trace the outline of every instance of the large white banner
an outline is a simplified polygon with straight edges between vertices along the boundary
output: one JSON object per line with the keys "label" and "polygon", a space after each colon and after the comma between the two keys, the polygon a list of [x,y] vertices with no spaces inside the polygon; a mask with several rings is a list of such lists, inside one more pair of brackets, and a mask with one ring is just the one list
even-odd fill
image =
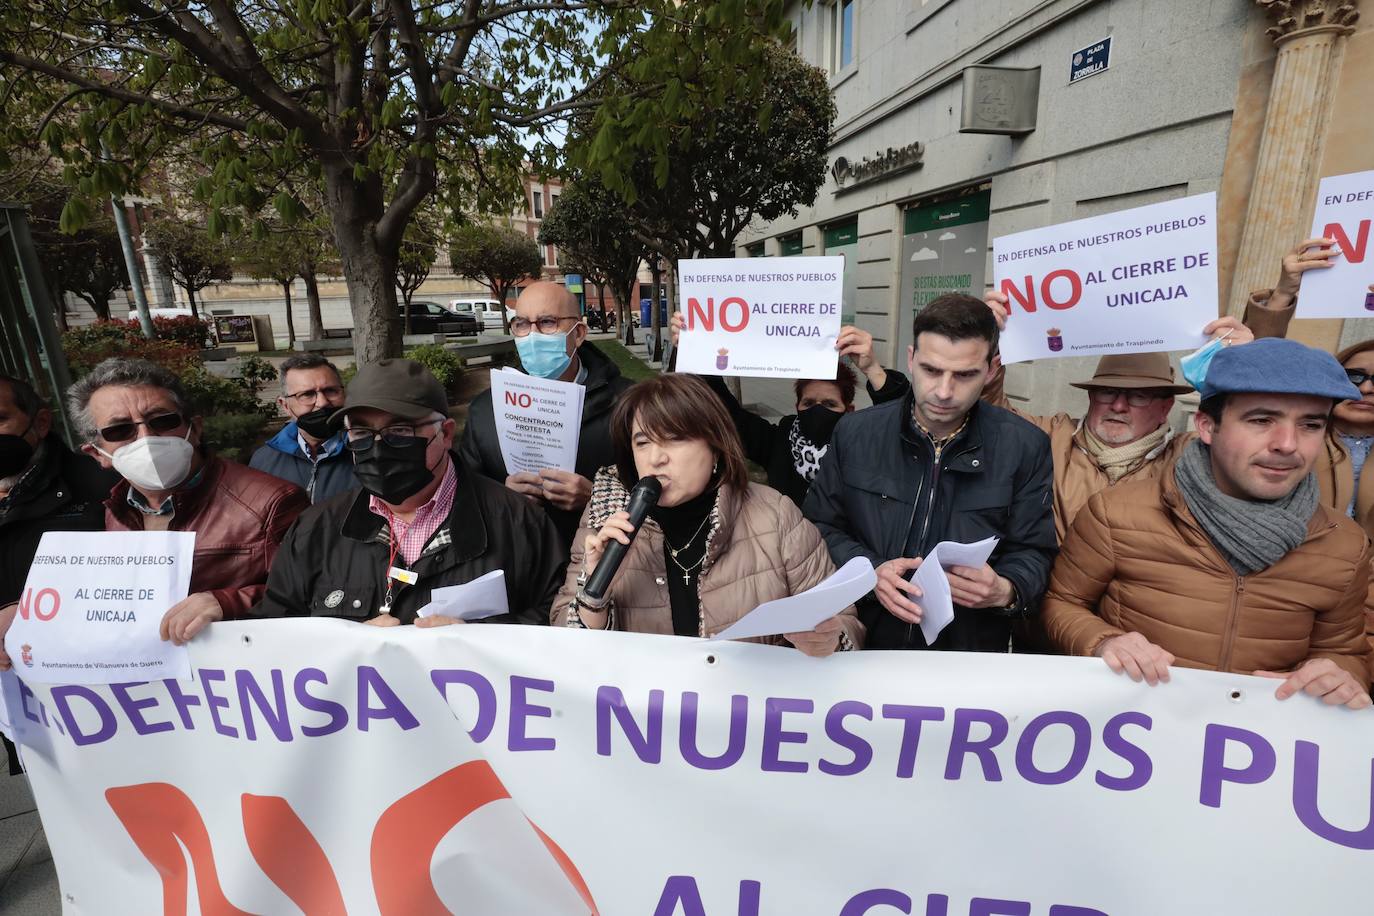
{"label": "large white banner", "polygon": [[685,322],[678,347],[677,370],[699,374],[786,378],[834,379],[837,369],[836,341],[840,333],[845,257],[815,257],[712,259],[684,259],[677,264]]}
{"label": "large white banner", "polygon": [[1201,329],[1218,316],[1216,210],[1216,193],[1208,193],[994,238],[994,288],[1007,296],[1009,316],[1000,344],[1004,364],[1034,359],[1194,349],[1206,342]]}
{"label": "large white banner", "polygon": [[1152,689],[1111,674],[1100,660],[872,651],[811,660],[791,648],[511,626],[378,629],[341,621],[304,619],[215,625],[191,646],[195,680],[106,686],[25,686],[15,718],[27,729],[25,755],[69,913],[188,912],[317,913],[611,914],[1085,916],[1362,913],[1368,912],[1374,713],[1329,708],[1306,696],[1274,701],[1274,680],[1176,670],[1172,682]]}
{"label": "large white banner", "polygon": [[1374,221],[1374,170],[1321,178],[1310,236],[1332,238],[1340,251],[1331,268],[1307,271],[1302,276],[1297,317],[1319,318],[1374,317],[1374,294],[1369,288],[1374,282],[1374,252],[1370,248],[1371,225]]}

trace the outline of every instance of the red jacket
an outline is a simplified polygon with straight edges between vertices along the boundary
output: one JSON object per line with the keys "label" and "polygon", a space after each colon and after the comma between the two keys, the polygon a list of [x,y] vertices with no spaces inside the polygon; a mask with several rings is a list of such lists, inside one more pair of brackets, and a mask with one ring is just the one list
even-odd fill
{"label": "red jacket", "polygon": [[[211,457],[204,466],[202,480],[192,489],[174,494],[175,513],[168,530],[196,532],[190,593],[210,592],[217,598],[226,619],[240,617],[263,598],[269,567],[289,527],[310,502],[303,491],[293,484],[242,465]],[[130,484],[122,479],[105,502],[107,531],[144,530],[144,514],[126,502]]]}

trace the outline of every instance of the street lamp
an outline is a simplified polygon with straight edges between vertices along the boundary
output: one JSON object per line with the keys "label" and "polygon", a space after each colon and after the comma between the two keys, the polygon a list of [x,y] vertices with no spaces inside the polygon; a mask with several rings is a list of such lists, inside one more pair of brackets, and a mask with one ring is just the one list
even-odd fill
{"label": "street lamp", "polygon": [[652,283],[650,307],[653,342],[651,361],[662,363],[663,356],[661,317],[660,312],[661,284],[662,271],[664,266],[662,256],[657,252],[650,252],[649,265],[652,277]]}

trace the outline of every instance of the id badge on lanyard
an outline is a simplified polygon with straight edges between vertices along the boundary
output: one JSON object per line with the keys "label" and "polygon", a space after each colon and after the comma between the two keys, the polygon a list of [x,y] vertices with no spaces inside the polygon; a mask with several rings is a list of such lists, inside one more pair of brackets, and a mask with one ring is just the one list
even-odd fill
{"label": "id badge on lanyard", "polygon": [[393,530],[390,534],[390,553],[386,575],[386,589],[383,601],[379,609],[379,616],[389,616],[393,606],[398,583],[403,587],[416,584],[419,578],[416,572],[396,564],[396,560],[399,546]]}

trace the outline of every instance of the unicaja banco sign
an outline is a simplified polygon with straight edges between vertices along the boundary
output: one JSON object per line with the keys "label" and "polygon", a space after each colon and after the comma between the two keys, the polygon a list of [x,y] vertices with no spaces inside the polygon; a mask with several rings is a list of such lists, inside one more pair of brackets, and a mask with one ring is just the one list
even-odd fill
{"label": "unicaja banco sign", "polygon": [[918,168],[923,165],[924,145],[917,141],[902,147],[889,147],[873,156],[866,156],[856,161],[843,156],[837,157],[832,164],[830,172],[836,184],[836,193],[842,192],[875,179],[910,169]]}

